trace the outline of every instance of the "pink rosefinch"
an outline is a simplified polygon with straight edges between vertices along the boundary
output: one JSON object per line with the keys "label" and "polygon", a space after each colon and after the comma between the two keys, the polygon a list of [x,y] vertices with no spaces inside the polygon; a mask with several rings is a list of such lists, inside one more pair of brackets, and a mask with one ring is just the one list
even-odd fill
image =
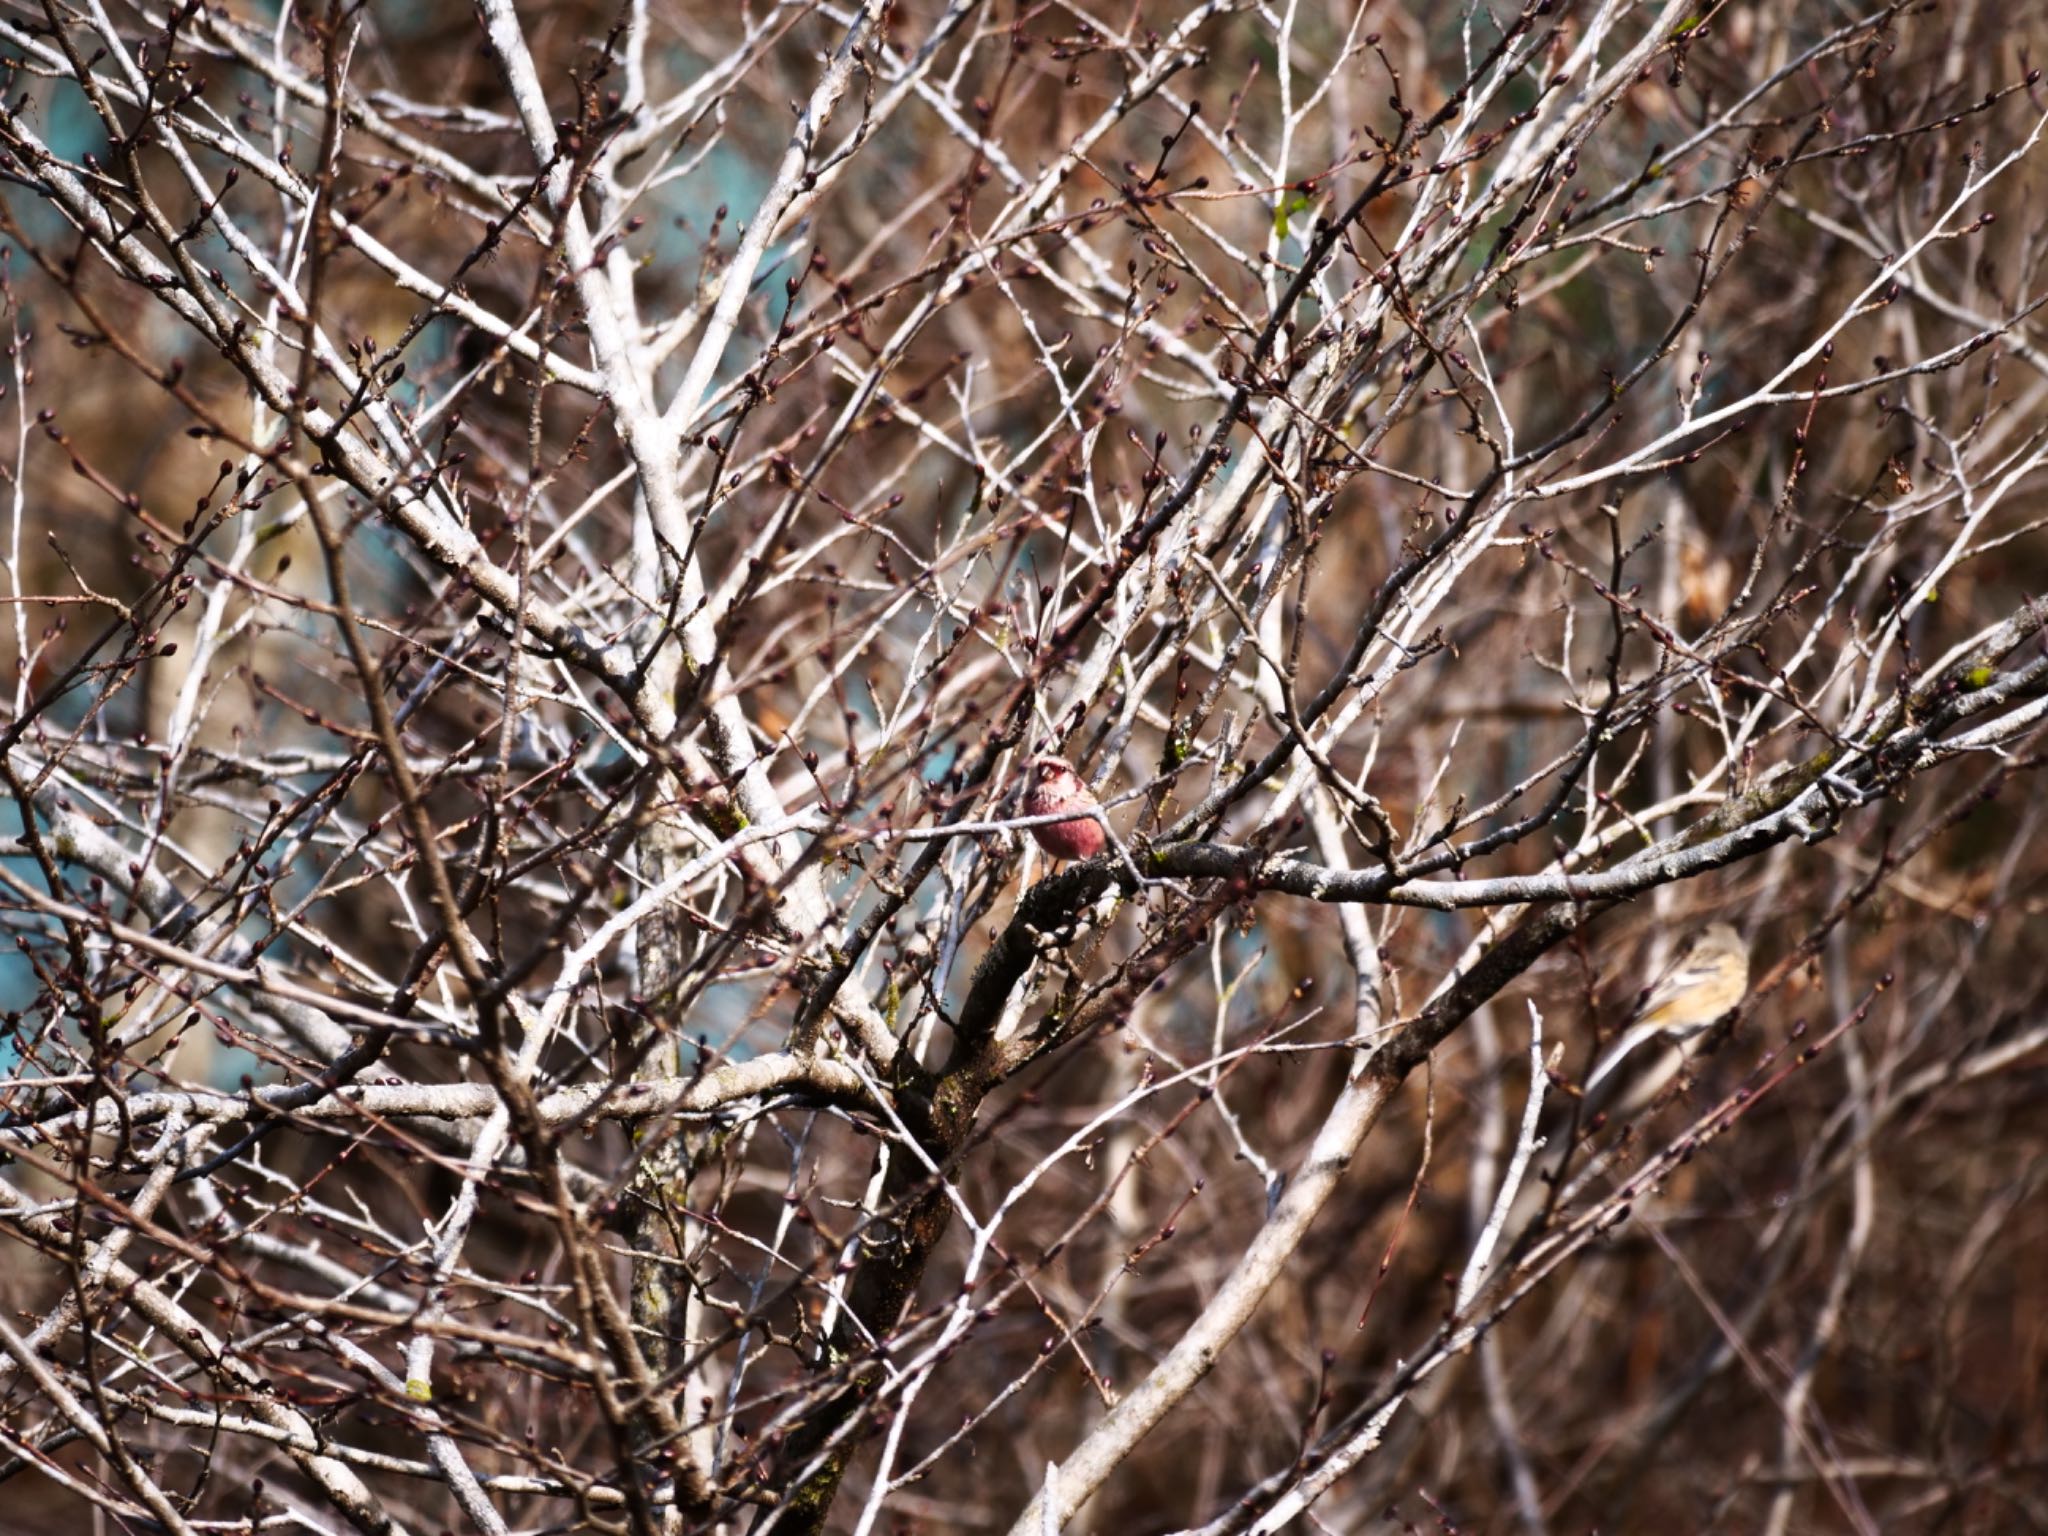
{"label": "pink rosefinch", "polygon": [[[1089,814],[1099,809],[1099,801],[1069,763],[1057,756],[1043,755],[1028,760],[1029,787],[1023,802],[1024,815],[1039,816],[1071,810]],[[1083,818],[1034,826],[1029,829],[1041,848],[1059,860],[1084,860],[1099,854],[1106,845],[1106,833],[1101,823],[1084,814]]]}

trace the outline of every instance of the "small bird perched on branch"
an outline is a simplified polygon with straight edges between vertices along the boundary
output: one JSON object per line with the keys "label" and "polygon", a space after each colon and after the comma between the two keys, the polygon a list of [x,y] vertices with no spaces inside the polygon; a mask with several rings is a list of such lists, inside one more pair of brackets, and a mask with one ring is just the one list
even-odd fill
{"label": "small bird perched on branch", "polygon": [[1599,1060],[1584,1083],[1582,1115],[1632,1116],[1655,1099],[1684,1065],[1688,1043],[1742,1001],[1748,985],[1750,964],[1747,944],[1731,923],[1715,922],[1693,937],[1646,992],[1631,1024]]}
{"label": "small bird perched on branch", "polygon": [[1102,852],[1107,842],[1105,828],[1092,814],[1100,810],[1099,801],[1071,765],[1058,755],[1039,755],[1028,760],[1029,785],[1022,805],[1026,816],[1042,816],[1070,810],[1081,814],[1076,819],[1037,825],[1029,829],[1041,848],[1061,860],[1086,860]]}
{"label": "small bird perched on branch", "polygon": [[[1644,991],[1630,1023],[1602,1055],[1577,1093],[1576,1114],[1554,1103],[1546,1109],[1545,1141],[1553,1148],[1516,1194],[1507,1229],[1521,1234],[1519,1245],[1532,1241],[1538,1230],[1529,1224],[1553,1199],[1573,1162],[1573,1150],[1562,1141],[1568,1123],[1586,1130],[1602,1116],[1625,1121],[1638,1115],[1661,1095],[1686,1064],[1689,1043],[1741,1002],[1749,984],[1749,948],[1732,924],[1717,921],[1687,940],[1668,967]],[[1607,1154],[1595,1154],[1593,1163],[1601,1163]]]}

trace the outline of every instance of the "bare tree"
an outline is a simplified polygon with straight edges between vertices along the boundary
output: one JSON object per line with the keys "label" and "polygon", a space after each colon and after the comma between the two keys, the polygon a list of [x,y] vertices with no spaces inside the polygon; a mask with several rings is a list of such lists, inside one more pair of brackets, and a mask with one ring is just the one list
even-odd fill
{"label": "bare tree", "polygon": [[[2027,7],[1744,0],[1472,0],[1467,5],[690,3],[10,0],[0,10],[8,511],[0,537],[7,1062],[1,1120],[5,1529],[635,1531],[2048,1530],[2048,1237],[2041,759],[2048,716],[2048,220],[2041,18]],[[1610,1098],[1608,1042],[1673,1020],[1670,957],[1712,920],[1750,950],[1632,1098]]]}

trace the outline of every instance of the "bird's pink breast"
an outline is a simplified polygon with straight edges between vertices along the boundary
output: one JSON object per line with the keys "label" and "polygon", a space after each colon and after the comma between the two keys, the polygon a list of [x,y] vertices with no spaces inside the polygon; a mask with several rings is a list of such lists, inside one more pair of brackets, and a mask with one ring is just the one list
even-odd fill
{"label": "bird's pink breast", "polygon": [[[1105,831],[1091,816],[1078,819],[1034,827],[1030,830],[1041,848],[1055,857],[1064,860],[1080,860],[1095,857],[1106,845]],[[1092,809],[1096,803],[1092,794],[1076,780],[1069,779],[1068,787],[1063,791],[1051,784],[1042,784],[1027,793],[1024,808],[1028,815],[1044,815],[1070,809]]]}
{"label": "bird's pink breast", "polygon": [[1105,845],[1105,836],[1100,825],[1091,819],[1081,819],[1040,826],[1032,829],[1041,847],[1056,857],[1065,860],[1081,860],[1091,858],[1100,853]]}

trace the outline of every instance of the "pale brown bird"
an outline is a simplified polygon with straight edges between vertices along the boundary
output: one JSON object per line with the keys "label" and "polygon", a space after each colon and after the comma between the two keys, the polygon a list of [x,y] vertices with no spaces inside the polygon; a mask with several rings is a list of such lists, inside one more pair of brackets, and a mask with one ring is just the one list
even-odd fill
{"label": "pale brown bird", "polygon": [[1632,1119],[1658,1098],[1687,1063],[1689,1044],[1742,1001],[1748,986],[1749,956],[1746,944],[1733,925],[1717,921],[1692,937],[1644,992],[1628,1026],[1601,1056],[1581,1088],[1575,1118],[1552,1106],[1546,1137],[1553,1149],[1542,1169],[1523,1183],[1512,1208],[1508,1229],[1523,1232],[1522,1242],[1532,1240],[1537,1230],[1529,1225],[1572,1165],[1573,1152],[1562,1143],[1567,1120],[1584,1130],[1603,1114],[1610,1119]]}
{"label": "pale brown bird", "polygon": [[1033,826],[1029,829],[1042,850],[1061,860],[1085,860],[1102,852],[1107,840],[1104,826],[1090,814],[1100,809],[1097,798],[1067,761],[1051,754],[1031,758],[1027,765],[1029,781],[1022,808],[1026,816],[1042,816],[1070,810],[1084,813],[1076,819]]}
{"label": "pale brown bird", "polygon": [[1596,1064],[1584,1083],[1582,1119],[1598,1113],[1629,1117],[1653,1101],[1685,1064],[1689,1042],[1739,1004],[1747,990],[1750,964],[1747,944],[1731,923],[1715,922],[1690,939],[1644,995],[1632,1021]]}

